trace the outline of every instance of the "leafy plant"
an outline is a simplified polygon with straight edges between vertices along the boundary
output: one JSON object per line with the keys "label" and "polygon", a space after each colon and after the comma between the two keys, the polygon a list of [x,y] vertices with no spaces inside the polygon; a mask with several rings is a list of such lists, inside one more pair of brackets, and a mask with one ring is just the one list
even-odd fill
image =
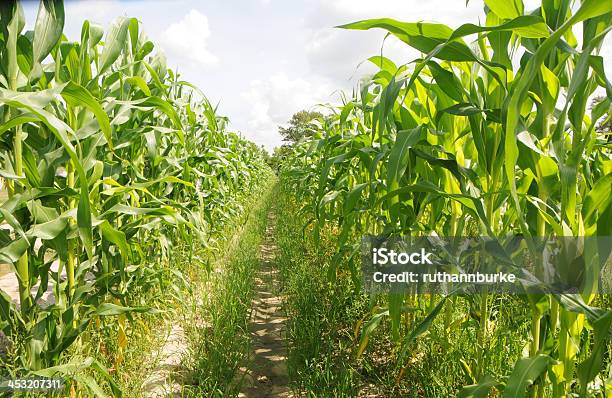
{"label": "leafy plant", "polygon": [[[227,119],[219,116],[202,92],[167,68],[163,55],[153,53],[154,45],[147,37],[136,18],[118,17],[104,33],[103,28],[85,20],[79,41],[69,41],[63,34],[65,15],[62,1],[42,0],[33,32],[23,32],[25,21],[20,3],[11,0],[1,3],[0,144],[0,174],[7,182],[9,198],[0,206],[0,222],[11,228],[0,229],[0,261],[11,265],[19,283],[19,306],[0,290],[0,330],[19,343],[19,362],[10,368],[42,375],[60,374],[73,376],[100,396],[95,380],[84,376],[83,369],[94,369],[108,380],[108,374],[93,358],[67,363],[65,353],[90,325],[99,325],[99,317],[119,316],[121,326],[135,312],[151,311],[148,307],[128,303],[129,292],[145,282],[140,271],[151,267],[168,267],[168,257],[176,243],[199,241],[213,253],[217,236],[226,221],[240,209],[231,203],[235,193],[252,186],[267,168],[258,147],[226,129]],[[117,346],[124,349],[127,342],[123,337]]]}
{"label": "leafy plant", "polygon": [[[285,164],[284,177],[305,203],[304,210],[311,214],[315,239],[326,226],[338,227],[338,250],[328,274],[334,280],[345,265],[357,282],[360,278],[358,263],[362,235],[405,236],[433,235],[559,237],[610,236],[611,170],[610,142],[597,124],[611,106],[612,89],[605,75],[602,57],[596,54],[610,28],[612,4],[586,0],[579,3],[544,1],[534,10],[526,10],[521,0],[506,1],[486,0],[483,26],[468,23],[454,29],[442,24],[421,22],[409,23],[386,18],[361,21],[341,26],[353,30],[383,29],[423,55],[400,67],[381,54],[368,59],[380,69],[327,117],[320,119],[320,129],[311,142],[294,146],[294,156]],[[532,314],[529,357],[519,359],[505,387],[487,373],[486,349],[489,332],[492,294],[484,292],[468,300],[478,303],[478,356],[465,366],[479,383],[465,388],[461,396],[486,395],[491,388],[503,389],[505,396],[545,396],[563,397],[575,391],[585,395],[587,386],[601,370],[604,346],[600,337],[592,344],[582,336],[601,336],[609,327],[610,310],[590,309],[598,294],[597,278],[591,278],[581,295],[526,295]],[[404,354],[441,314],[447,331],[452,327],[452,307],[458,297],[431,298],[430,311],[423,320],[415,319],[410,309],[421,299],[414,291],[403,295],[389,294],[382,309],[374,306],[371,327],[362,329],[360,354],[382,316],[390,319],[392,334]],[[567,247],[564,267],[567,279],[591,266],[584,258],[585,248]],[[608,95],[598,98],[590,109],[586,106],[598,89]],[[572,28],[582,26],[582,37],[579,41]],[[597,269],[589,268],[590,275],[597,275]],[[406,360],[405,355],[398,356],[399,364]]]}

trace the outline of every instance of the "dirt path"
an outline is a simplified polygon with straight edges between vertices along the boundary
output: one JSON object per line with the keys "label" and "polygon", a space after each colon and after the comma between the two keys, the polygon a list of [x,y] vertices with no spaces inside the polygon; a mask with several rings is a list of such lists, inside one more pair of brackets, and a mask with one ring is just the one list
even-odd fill
{"label": "dirt path", "polygon": [[273,214],[269,212],[266,233],[260,248],[260,267],[256,276],[254,290],[255,296],[252,303],[252,311],[250,325],[252,348],[249,368],[246,369],[245,386],[238,397],[292,397],[288,384],[286,361],[286,349],[284,337],[286,319],[281,309],[282,299],[277,291],[280,281],[278,270],[273,266],[277,249],[273,236],[275,221]]}
{"label": "dirt path", "polygon": [[181,383],[184,376],[184,369],[181,365],[182,359],[188,349],[185,335],[181,325],[173,325],[169,331],[164,343],[152,356],[151,360],[155,361],[156,365],[152,370],[148,377],[142,385],[143,397],[150,398],[159,398],[182,397],[182,390]]}

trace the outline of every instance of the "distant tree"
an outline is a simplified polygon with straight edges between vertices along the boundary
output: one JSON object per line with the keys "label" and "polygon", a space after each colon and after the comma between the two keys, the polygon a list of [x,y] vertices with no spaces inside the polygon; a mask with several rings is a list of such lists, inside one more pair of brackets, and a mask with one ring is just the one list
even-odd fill
{"label": "distant tree", "polygon": [[268,164],[270,164],[271,155],[270,154],[266,148],[262,145],[259,147],[260,153],[264,161]]}
{"label": "distant tree", "polygon": [[279,147],[275,147],[273,152],[271,156],[267,160],[268,165],[273,169],[276,174],[280,174],[279,173],[281,166],[288,156],[292,151],[292,149],[290,145],[285,144]]}
{"label": "distant tree", "polygon": [[321,113],[303,110],[294,114],[288,123],[288,127],[279,126],[279,133],[283,138],[284,141],[291,143],[296,143],[308,138],[312,137],[314,131],[311,122],[314,120],[323,116]]}

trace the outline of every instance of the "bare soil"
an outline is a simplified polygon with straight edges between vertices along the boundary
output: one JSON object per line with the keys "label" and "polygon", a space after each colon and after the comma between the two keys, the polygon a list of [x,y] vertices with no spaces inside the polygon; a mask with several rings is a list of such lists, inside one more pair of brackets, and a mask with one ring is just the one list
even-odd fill
{"label": "bare soil", "polygon": [[181,365],[181,361],[187,350],[187,344],[184,332],[180,325],[173,325],[169,331],[163,346],[153,356],[157,362],[155,367],[149,376],[145,381],[142,387],[145,398],[182,397],[182,392],[181,382],[184,375],[184,369]]}
{"label": "bare soil", "polygon": [[256,276],[255,281],[250,327],[252,350],[249,364],[245,371],[245,385],[239,397],[251,398],[270,397],[294,397],[288,386],[288,378],[286,361],[287,357],[286,346],[284,338],[285,332],[286,318],[282,310],[282,297],[278,291],[280,277],[274,265],[277,250],[273,236],[275,221],[273,214],[269,212],[266,233],[263,241],[260,246],[260,266]]}

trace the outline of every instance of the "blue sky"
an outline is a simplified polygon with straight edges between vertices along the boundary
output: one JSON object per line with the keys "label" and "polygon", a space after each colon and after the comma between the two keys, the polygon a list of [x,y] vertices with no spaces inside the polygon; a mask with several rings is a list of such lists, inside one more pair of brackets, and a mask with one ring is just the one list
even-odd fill
{"label": "blue sky", "polygon": [[[166,54],[169,66],[181,73],[182,77],[200,87],[213,102],[220,102],[219,111],[230,118],[232,128],[261,145],[271,148],[282,143],[276,129],[288,120],[294,112],[321,103],[338,102],[338,90],[350,90],[362,75],[371,71],[366,64],[357,69],[358,63],[379,52],[384,33],[373,31],[363,32],[334,29],[333,26],[366,18],[387,17],[409,21],[423,20],[441,22],[455,28],[466,21],[477,23],[483,7],[483,0],[471,0],[466,8],[465,0],[205,0],[129,0],[75,0],[66,2],[66,33],[69,39],[79,39],[81,23],[86,19],[106,27],[117,16],[137,17],[148,35]],[[387,40],[384,53],[398,63],[408,62],[419,55],[394,40]],[[38,2],[31,1],[24,4],[29,29],[35,21]],[[607,75],[611,75],[612,40],[608,38],[601,53],[606,60]],[[527,10],[537,1],[525,0]]]}

